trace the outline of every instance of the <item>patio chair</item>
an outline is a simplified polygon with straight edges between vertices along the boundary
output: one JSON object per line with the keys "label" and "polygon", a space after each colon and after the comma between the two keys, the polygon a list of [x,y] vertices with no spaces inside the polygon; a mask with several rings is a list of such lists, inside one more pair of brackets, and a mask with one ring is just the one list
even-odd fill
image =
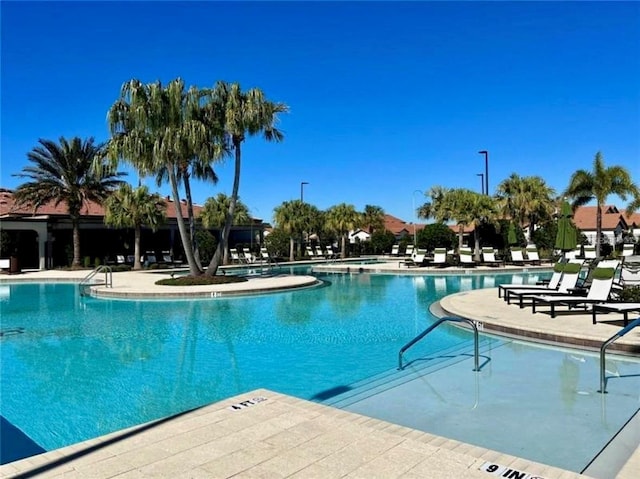
{"label": "patio chair", "polygon": [[620,280],[619,284],[623,287],[627,287],[636,286],[640,285],[640,256],[628,256],[624,258],[624,261],[621,266]]}
{"label": "patio chair", "polygon": [[148,267],[153,264],[157,264],[157,260],[156,256],[154,252],[147,251],[145,254],[143,264]]}
{"label": "patio chair", "polygon": [[622,249],[621,256],[626,258],[626,257],[635,255],[634,254],[634,250],[635,246],[634,244],[624,243]]}
{"label": "patio chair", "polygon": [[438,266],[438,267],[442,267],[446,266],[447,262],[447,252],[446,248],[435,248],[434,251],[434,255],[433,259],[432,264]]}
{"label": "patio chair", "polygon": [[523,249],[518,247],[511,247],[510,250],[511,263],[515,265],[524,265],[525,261],[523,251]]}
{"label": "patio chair", "polygon": [[550,306],[550,314],[552,318],[556,318],[556,305],[567,305],[570,309],[574,307],[591,305],[599,303],[605,303],[609,300],[612,290],[615,275],[620,263],[618,260],[606,260],[599,263],[594,272],[592,281],[587,293],[586,297],[571,295],[536,295],[531,297],[532,301],[532,312],[536,313],[537,306],[541,304],[546,304]]}
{"label": "patio chair", "polygon": [[[562,275],[559,283],[557,289],[545,291],[544,294],[549,296],[554,295],[565,295],[570,294],[570,290],[575,287],[578,281],[583,262],[582,260],[573,260],[568,263],[561,263]],[[540,295],[541,291],[536,288],[526,289],[528,288],[522,288],[518,289],[506,289],[506,300],[508,304],[511,304],[511,298],[514,296],[519,299],[519,307],[524,309],[524,299],[536,295]]]}
{"label": "patio chair", "polygon": [[239,254],[236,248],[230,248],[229,250],[232,260],[233,263],[239,264],[244,263],[246,262],[244,257]]}
{"label": "patio chair", "polygon": [[426,253],[427,253],[426,249],[421,249],[417,248],[411,258],[405,258],[405,265],[408,267],[419,267],[423,265],[425,260]]}
{"label": "patio chair", "polygon": [[527,255],[526,262],[527,262],[531,264],[537,265],[541,264],[541,260],[536,246],[535,245],[531,245],[526,247],[525,252],[526,250],[526,257]]}
{"label": "patio chair", "polygon": [[565,263],[559,262],[554,265],[552,277],[547,281],[536,284],[524,284],[520,283],[502,284],[498,285],[498,298],[502,297],[504,292],[504,300],[506,301],[506,295],[508,290],[513,289],[535,289],[540,291],[543,293],[552,290],[557,290],[563,273]]}
{"label": "patio chair", "polygon": [[251,252],[250,248],[246,247],[244,248],[243,249],[243,255],[247,263],[254,263],[256,259],[252,252]]}
{"label": "patio chair", "polygon": [[311,246],[306,246],[306,254],[311,260],[316,259],[316,256],[314,251]]}
{"label": "patio chair", "polygon": [[338,258],[338,256],[336,252],[333,249],[332,245],[327,245],[325,248],[325,255],[327,259],[334,259]]}
{"label": "patio chair", "polygon": [[325,254],[322,249],[321,246],[317,245],[316,247],[315,245],[315,254],[316,258],[321,259],[326,259],[325,256]]}
{"label": "patio chair", "polygon": [[596,325],[596,317],[598,313],[609,313],[614,312],[623,314],[624,326],[627,326],[629,322],[628,316],[629,312],[636,312],[640,313],[640,303],[610,302],[598,303],[592,304],[592,323]]}
{"label": "patio chair", "polygon": [[584,248],[584,259],[587,260],[591,260],[596,259],[596,249],[594,245],[585,245]]}
{"label": "patio chair", "polygon": [[410,244],[406,246],[404,257],[412,257],[415,249],[414,245]]}
{"label": "patio chair", "polygon": [[392,247],[391,251],[390,256],[399,256],[399,247],[401,247],[397,244],[394,244]]}
{"label": "patio chair", "polygon": [[473,253],[470,247],[462,247],[459,251],[459,261],[461,266],[475,266],[476,262],[473,258]]}
{"label": "patio chair", "polygon": [[501,261],[497,260],[495,256],[495,252],[494,248],[490,247],[482,247],[482,264],[492,266],[500,266]]}

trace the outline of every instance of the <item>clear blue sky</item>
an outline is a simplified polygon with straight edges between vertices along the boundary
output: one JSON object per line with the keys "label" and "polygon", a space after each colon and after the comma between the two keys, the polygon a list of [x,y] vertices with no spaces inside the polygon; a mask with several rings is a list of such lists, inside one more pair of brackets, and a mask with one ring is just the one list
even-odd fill
{"label": "clear blue sky", "polygon": [[[277,204],[300,197],[300,183],[305,180],[304,199],[322,209],[346,201],[360,210],[367,204],[379,205],[388,213],[413,222],[413,207],[426,199],[419,193],[435,185],[480,189],[480,173],[484,173],[484,158],[478,150],[489,150],[489,191],[512,173],[541,176],[558,191],[563,190],[575,169],[590,168],[596,151],[602,151],[607,165],[623,165],[640,183],[640,2],[577,2],[345,2],[219,3],[129,2],[1,2],[2,39],[0,187],[15,188],[21,180],[12,176],[27,165],[26,154],[40,139],[79,136],[108,140],[106,113],[119,94],[122,83],[133,78],[146,82],[182,77],[189,86],[210,87],[218,80],[241,83],[242,88],[261,87],[269,99],[286,103],[292,111],[281,117],[283,143],[268,143],[259,138],[249,139],[244,148],[240,196],[255,216],[270,221]],[[231,194],[233,160],[217,167],[219,185],[195,184],[194,193],[198,204],[220,192]],[[152,179],[144,181],[156,191]],[[168,194],[166,185],[157,191]],[[138,183],[134,173],[128,181]]]}

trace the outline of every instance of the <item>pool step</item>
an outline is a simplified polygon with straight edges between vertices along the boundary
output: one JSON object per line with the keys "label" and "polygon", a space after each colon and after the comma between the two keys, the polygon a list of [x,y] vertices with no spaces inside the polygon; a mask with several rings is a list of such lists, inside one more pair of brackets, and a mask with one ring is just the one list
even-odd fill
{"label": "pool step", "polygon": [[[466,341],[453,347],[442,350],[423,358],[413,360],[403,370],[391,369],[366,379],[350,385],[348,390],[319,402],[339,408],[343,408],[371,396],[398,386],[422,376],[427,375],[465,360],[469,360],[470,365],[473,369],[473,357],[474,345],[473,341]],[[479,346],[480,355],[487,350],[501,346],[505,342],[494,338],[481,338]],[[479,362],[482,366],[482,357]]]}

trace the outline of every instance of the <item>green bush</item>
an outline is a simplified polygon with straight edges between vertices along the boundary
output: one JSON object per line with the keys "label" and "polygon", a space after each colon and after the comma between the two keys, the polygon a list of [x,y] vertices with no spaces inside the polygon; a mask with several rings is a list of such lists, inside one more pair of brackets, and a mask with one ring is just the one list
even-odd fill
{"label": "green bush", "polygon": [[443,247],[449,250],[455,248],[457,244],[457,235],[446,225],[442,223],[427,224],[418,234],[417,241],[419,248],[423,248],[432,251],[436,248]]}
{"label": "green bush", "polygon": [[180,286],[193,286],[200,285],[223,284],[243,282],[247,282],[247,278],[239,276],[226,276],[222,275],[210,276],[200,275],[202,276],[183,276],[172,278],[163,279],[156,282],[157,285]]}
{"label": "green bush", "polygon": [[91,257],[89,256],[85,256],[83,259],[83,264],[85,268],[90,268],[91,264]]}
{"label": "green bush", "polygon": [[625,302],[640,302],[640,286],[631,286],[629,287],[624,287],[619,295],[620,301]]}
{"label": "green bush", "polygon": [[372,254],[381,254],[386,253],[391,251],[392,247],[395,243],[396,239],[394,234],[387,230],[382,231],[374,231],[370,239]]}

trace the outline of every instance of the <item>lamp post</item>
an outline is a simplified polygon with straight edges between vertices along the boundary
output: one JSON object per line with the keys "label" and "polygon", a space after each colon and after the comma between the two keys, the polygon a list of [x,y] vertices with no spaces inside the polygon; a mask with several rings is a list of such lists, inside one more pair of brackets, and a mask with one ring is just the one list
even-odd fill
{"label": "lamp post", "polygon": [[301,182],[300,187],[300,199],[302,203],[304,203],[303,196],[303,191],[304,185],[308,185],[310,183],[306,182]]}
{"label": "lamp post", "polygon": [[416,228],[417,216],[415,204],[415,193],[424,193],[420,190],[414,190],[412,194],[413,211],[414,221],[413,225],[414,241],[414,247],[417,247],[417,233]]}
{"label": "lamp post", "polygon": [[477,176],[480,176],[481,182],[481,192],[484,196],[485,193],[484,186],[484,174],[482,173],[478,173]]}
{"label": "lamp post", "polygon": [[489,159],[489,155],[488,151],[484,150],[482,150],[477,153],[482,154],[485,156],[485,174],[484,178],[485,182],[485,192],[488,196],[489,194],[489,172],[488,168]]}

